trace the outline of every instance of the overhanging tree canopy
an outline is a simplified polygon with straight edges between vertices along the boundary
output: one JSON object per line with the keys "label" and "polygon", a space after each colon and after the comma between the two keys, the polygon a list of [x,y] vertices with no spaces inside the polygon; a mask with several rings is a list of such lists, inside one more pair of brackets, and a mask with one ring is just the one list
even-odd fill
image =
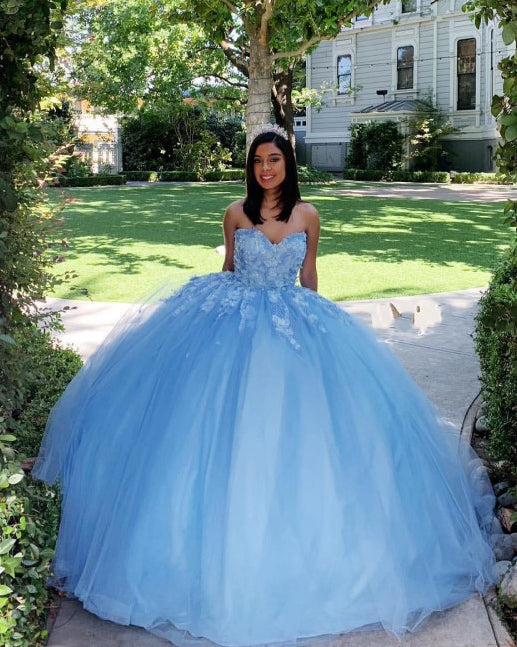
{"label": "overhanging tree canopy", "polygon": [[169,13],[177,5],[173,0],[165,2],[153,0],[108,0],[107,2],[77,3],[69,18],[67,27],[72,51],[72,75],[82,95],[93,104],[112,112],[134,113],[137,108],[152,109],[168,108],[188,96],[201,100],[205,98],[220,105],[238,105],[245,101],[244,91],[247,87],[247,80],[233,68],[220,49],[208,41],[201,26],[171,19]]}
{"label": "overhanging tree canopy", "polygon": [[255,125],[269,121],[271,95],[279,103],[275,116],[279,122],[283,117],[292,137],[292,106],[290,94],[294,66],[321,41],[336,37],[343,27],[350,26],[353,19],[360,14],[369,15],[377,5],[388,0],[275,0],[182,0],[170,15],[180,19],[203,25],[208,38],[220,47],[228,59],[244,75],[249,78],[246,123],[248,134]]}
{"label": "overhanging tree canopy", "polygon": [[205,79],[197,94],[227,101],[245,101],[244,91],[247,87],[246,120],[248,132],[257,124],[269,121],[272,101],[276,121],[286,128],[294,141],[293,126],[293,78],[295,67],[321,40],[333,38],[358,15],[371,13],[378,4],[388,0],[297,0],[296,4],[288,0],[142,0],[109,0],[100,4],[93,1],[84,7],[79,2],[76,18],[89,40],[77,43],[77,75],[83,90],[91,101],[112,110],[130,110],[142,102],[155,106],[161,102],[172,101],[188,91],[196,92],[194,78]]}

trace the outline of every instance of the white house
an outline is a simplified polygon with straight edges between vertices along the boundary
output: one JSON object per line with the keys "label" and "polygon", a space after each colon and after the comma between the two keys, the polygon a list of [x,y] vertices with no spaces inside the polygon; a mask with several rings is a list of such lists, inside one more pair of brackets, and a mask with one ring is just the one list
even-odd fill
{"label": "white house", "polygon": [[359,17],[335,39],[322,42],[307,59],[307,87],[323,90],[325,106],[318,112],[314,107],[306,109],[305,154],[307,162],[318,168],[338,171],[343,169],[348,151],[351,123],[369,120],[402,120],[414,110],[416,100],[430,96],[455,126],[462,126],[461,133],[447,137],[447,147],[451,152],[452,167],[457,170],[488,171],[494,169],[493,156],[497,143],[498,133],[490,109],[492,94],[502,92],[502,80],[496,65],[511,49],[504,45],[498,25],[492,22],[477,29],[468,14],[460,11],[464,0],[393,0],[387,5],[379,6],[369,18]]}
{"label": "white house", "polygon": [[93,172],[97,173],[101,165],[109,165],[111,173],[118,173],[122,167],[122,149],[119,122],[115,115],[103,115],[94,109],[86,99],[78,99],[73,102],[74,124],[78,135],[83,142],[76,146],[76,150],[81,153],[81,157],[90,164]]}

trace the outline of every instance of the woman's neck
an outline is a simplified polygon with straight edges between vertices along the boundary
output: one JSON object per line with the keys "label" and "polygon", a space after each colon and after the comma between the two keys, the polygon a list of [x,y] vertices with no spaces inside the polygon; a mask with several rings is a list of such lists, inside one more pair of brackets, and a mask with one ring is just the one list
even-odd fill
{"label": "woman's neck", "polygon": [[279,187],[276,187],[272,189],[263,189],[263,198],[262,203],[268,205],[275,204],[281,196],[281,191]]}
{"label": "woman's neck", "polygon": [[271,190],[264,190],[261,206],[263,208],[269,210],[273,209],[278,206],[279,200],[281,196],[281,192],[277,189],[273,189]]}

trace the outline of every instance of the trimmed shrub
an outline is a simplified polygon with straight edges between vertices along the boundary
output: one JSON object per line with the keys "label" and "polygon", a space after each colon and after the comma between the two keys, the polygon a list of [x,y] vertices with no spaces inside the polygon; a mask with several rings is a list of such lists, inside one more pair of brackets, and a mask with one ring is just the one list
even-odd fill
{"label": "trimmed shrub", "polygon": [[204,181],[218,181],[241,180],[245,180],[245,169],[232,169],[225,169],[217,171],[209,171],[204,174]]}
{"label": "trimmed shrub", "polygon": [[448,172],[444,171],[419,171],[395,170],[390,173],[390,181],[401,182],[435,183],[450,183],[450,176]]}
{"label": "trimmed shrub", "polygon": [[503,175],[496,173],[468,172],[456,172],[452,174],[451,183],[464,184],[484,183],[491,184],[511,184],[515,182],[515,178],[514,177],[513,182]]}
{"label": "trimmed shrub", "polygon": [[475,343],[480,362],[482,392],[485,404],[485,416],[490,430],[487,449],[493,460],[505,460],[510,462],[517,471],[517,244],[504,257],[502,263],[496,268],[488,289],[480,299],[480,309],[476,317]]}
{"label": "trimmed shrub", "polygon": [[448,183],[450,179],[449,173],[444,171],[412,171],[396,169],[394,170],[375,170],[351,169],[345,168],[343,174],[345,179],[363,181],[389,181],[408,182],[431,183]]}
{"label": "trimmed shrub", "polygon": [[158,180],[163,182],[168,181],[178,181],[195,182],[200,181],[200,176],[196,172],[188,171],[183,171],[179,170],[177,171],[164,171],[158,172]]}
{"label": "trimmed shrub", "polygon": [[104,185],[122,185],[126,184],[126,178],[125,174],[119,174],[115,175],[93,175],[85,177],[73,177],[59,176],[59,185],[63,187],[84,187]]}
{"label": "trimmed shrub", "polygon": [[313,167],[309,166],[298,166],[298,178],[301,183],[324,182],[330,182],[335,181],[334,176],[330,173],[325,171],[319,170]]}
{"label": "trimmed shrub", "polygon": [[370,170],[349,168],[345,168],[343,174],[345,179],[355,180],[374,181],[379,181],[384,179],[385,172],[378,170]]}
{"label": "trimmed shrub", "polygon": [[154,171],[123,171],[127,181],[147,181],[154,182],[158,181],[158,172]]}

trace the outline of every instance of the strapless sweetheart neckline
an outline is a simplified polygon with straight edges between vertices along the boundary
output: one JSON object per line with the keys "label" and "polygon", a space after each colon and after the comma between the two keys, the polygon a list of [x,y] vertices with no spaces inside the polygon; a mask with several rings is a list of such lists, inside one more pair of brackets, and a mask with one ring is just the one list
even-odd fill
{"label": "strapless sweetheart neckline", "polygon": [[272,246],[277,246],[282,244],[285,239],[291,236],[296,235],[302,234],[302,235],[306,236],[306,231],[301,231],[291,232],[285,235],[281,240],[277,242],[271,241],[265,233],[258,229],[254,227],[240,227],[234,231],[244,231],[248,230],[255,231],[259,232]]}

